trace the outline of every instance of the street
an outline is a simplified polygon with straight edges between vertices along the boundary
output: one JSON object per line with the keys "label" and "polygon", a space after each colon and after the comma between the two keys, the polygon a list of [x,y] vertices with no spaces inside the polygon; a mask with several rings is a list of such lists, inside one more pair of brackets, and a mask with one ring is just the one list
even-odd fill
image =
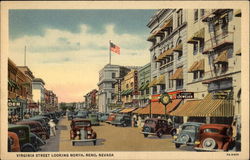
{"label": "street", "polygon": [[146,138],[140,133],[140,128],[124,127],[116,127],[109,124],[103,123],[99,126],[92,126],[93,130],[97,133],[97,143],[95,147],[92,142],[81,143],[77,143],[73,147],[70,138],[70,122],[64,117],[59,121],[57,128],[58,128],[56,137],[51,137],[48,141],[47,139],[47,144],[41,147],[43,152],[58,151],[62,152],[71,151],[192,151],[192,147],[183,146],[178,149],[177,150],[172,142],[172,136],[168,135],[164,135],[161,139],[155,136],[150,136]]}

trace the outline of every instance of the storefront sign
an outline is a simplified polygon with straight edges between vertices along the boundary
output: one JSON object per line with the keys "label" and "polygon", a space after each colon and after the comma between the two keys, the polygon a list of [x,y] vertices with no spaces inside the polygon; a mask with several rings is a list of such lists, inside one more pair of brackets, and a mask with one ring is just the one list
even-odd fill
{"label": "storefront sign", "polygon": [[118,79],[117,80],[118,84],[117,82],[118,86],[118,100],[116,101],[121,102],[121,79],[120,78]]}
{"label": "storefront sign", "polygon": [[194,97],[194,93],[192,92],[181,92],[176,94],[176,99],[193,99]]}
{"label": "storefront sign", "polygon": [[134,71],[134,93],[132,94],[137,95],[139,94],[138,87],[138,72],[136,71]]}

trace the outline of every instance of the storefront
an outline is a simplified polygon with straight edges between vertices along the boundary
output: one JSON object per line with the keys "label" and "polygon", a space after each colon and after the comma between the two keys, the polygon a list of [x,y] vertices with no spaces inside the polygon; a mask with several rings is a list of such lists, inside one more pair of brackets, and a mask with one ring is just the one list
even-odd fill
{"label": "storefront", "polygon": [[27,104],[26,100],[20,99],[21,98],[10,99],[9,97],[8,102],[8,114],[10,115],[17,116],[19,120],[22,119],[23,119],[24,113],[25,112],[27,108]]}

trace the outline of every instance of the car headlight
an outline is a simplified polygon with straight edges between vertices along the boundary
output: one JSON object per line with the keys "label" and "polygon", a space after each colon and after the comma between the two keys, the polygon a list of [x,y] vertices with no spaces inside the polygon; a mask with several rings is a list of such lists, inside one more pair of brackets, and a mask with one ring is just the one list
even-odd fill
{"label": "car headlight", "polygon": [[200,141],[195,141],[195,144],[200,144]]}
{"label": "car headlight", "polygon": [[87,131],[88,134],[91,134],[91,131]]}
{"label": "car headlight", "polygon": [[177,139],[177,136],[173,136],[174,139]]}
{"label": "car headlight", "polygon": [[78,136],[80,133],[80,131],[77,131]]}

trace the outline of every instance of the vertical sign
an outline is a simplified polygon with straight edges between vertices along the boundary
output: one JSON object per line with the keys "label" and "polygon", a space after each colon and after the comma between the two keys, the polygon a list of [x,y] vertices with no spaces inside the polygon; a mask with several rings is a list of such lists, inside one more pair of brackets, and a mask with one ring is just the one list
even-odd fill
{"label": "vertical sign", "polygon": [[136,71],[134,71],[134,95],[138,95],[139,94],[138,89],[138,72]]}
{"label": "vertical sign", "polygon": [[121,79],[119,78],[117,79],[118,85],[118,102],[121,102]]}

